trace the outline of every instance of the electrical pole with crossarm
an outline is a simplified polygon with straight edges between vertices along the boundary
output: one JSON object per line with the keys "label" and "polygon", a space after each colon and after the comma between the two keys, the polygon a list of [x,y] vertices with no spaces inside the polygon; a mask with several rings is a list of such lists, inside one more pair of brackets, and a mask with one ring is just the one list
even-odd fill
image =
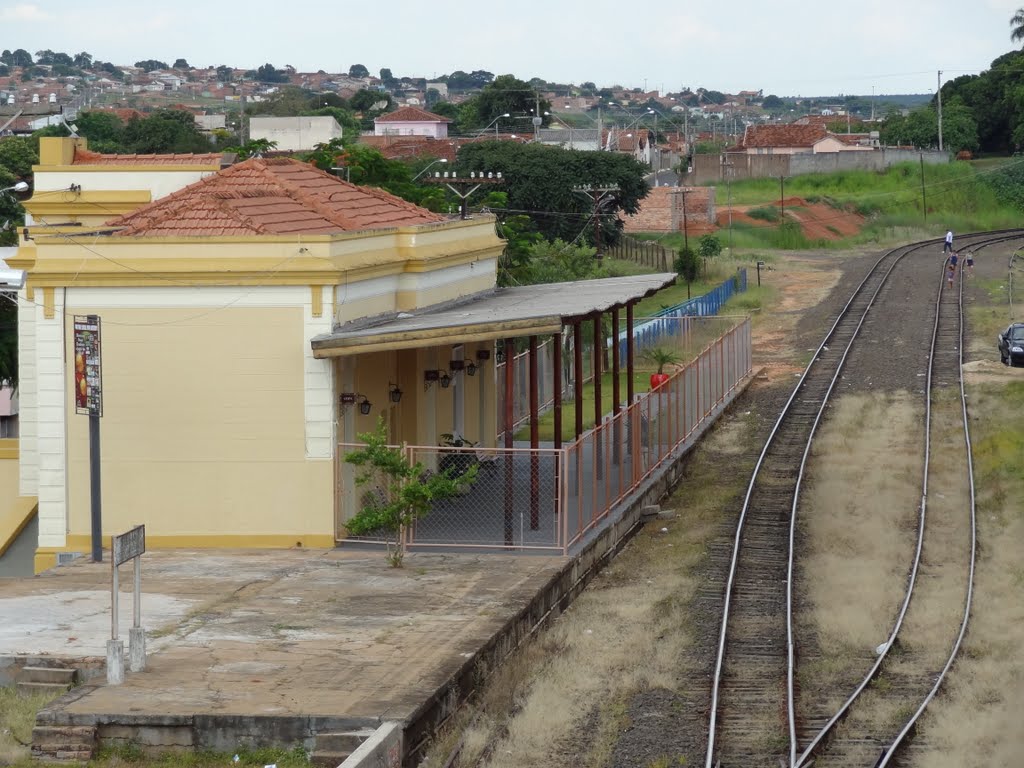
{"label": "electrical pole with crossarm", "polygon": [[603,258],[601,235],[602,225],[600,208],[603,203],[620,190],[619,185],[608,184],[606,185],[581,185],[573,187],[574,191],[588,197],[592,202],[592,217],[595,223],[595,243],[596,251],[595,258],[599,260]]}

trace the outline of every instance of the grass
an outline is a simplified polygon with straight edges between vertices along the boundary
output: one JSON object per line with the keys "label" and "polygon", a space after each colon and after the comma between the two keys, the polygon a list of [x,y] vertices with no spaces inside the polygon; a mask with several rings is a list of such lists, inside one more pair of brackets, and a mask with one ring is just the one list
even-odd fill
{"label": "grass", "polygon": [[[956,231],[989,230],[1019,225],[1021,213],[1012,203],[1003,201],[988,182],[991,173],[1015,162],[1004,158],[993,158],[969,163],[960,162],[924,167],[925,190],[922,198],[920,166],[913,163],[899,164],[882,172],[852,171],[794,176],[786,180],[785,197],[799,197],[863,215],[867,219],[860,233],[853,237],[824,241],[805,241],[791,233],[779,232],[780,227],[757,226],[735,221],[732,228],[733,248],[816,249],[845,249],[855,245],[913,241],[937,237],[949,227]],[[737,180],[730,185],[733,205],[755,206],[747,213],[754,218],[776,224],[780,222],[778,179],[772,178]]]}
{"label": "grass", "polygon": [[[290,750],[271,748],[237,751],[238,762],[233,762],[234,754],[208,751],[171,752],[154,756],[148,754],[136,743],[124,743],[99,750],[93,760],[89,761],[90,768],[120,768],[124,766],[138,766],[148,768],[259,768],[276,763],[278,768],[305,768],[310,765],[308,755],[301,746]],[[21,695],[13,688],[0,687],[0,765],[16,768],[38,768],[38,763],[30,758],[31,735],[38,711],[54,698],[48,695]]]}

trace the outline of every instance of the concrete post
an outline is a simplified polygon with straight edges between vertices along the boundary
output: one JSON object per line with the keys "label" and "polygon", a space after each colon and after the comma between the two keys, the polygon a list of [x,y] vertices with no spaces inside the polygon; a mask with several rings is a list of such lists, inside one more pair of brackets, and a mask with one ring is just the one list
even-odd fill
{"label": "concrete post", "polygon": [[145,631],[143,627],[139,626],[137,627],[131,627],[129,631],[129,667],[132,672],[139,672],[144,670],[146,666],[146,642]]}
{"label": "concrete post", "polygon": [[112,639],[107,641],[106,647],[107,653],[106,667],[107,669],[107,681],[108,685],[119,685],[123,683],[125,674],[124,665],[124,646],[122,641]]}

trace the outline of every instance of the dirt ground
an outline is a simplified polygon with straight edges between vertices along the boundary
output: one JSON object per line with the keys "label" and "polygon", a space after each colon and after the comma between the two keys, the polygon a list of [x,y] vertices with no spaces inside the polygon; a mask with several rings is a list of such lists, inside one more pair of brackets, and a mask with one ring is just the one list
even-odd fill
{"label": "dirt ground", "polygon": [[[797,378],[836,316],[879,252],[784,253],[761,276],[775,296],[754,318],[755,364],[761,371],[755,383],[689,459],[679,489],[664,505],[665,517],[649,524],[558,621],[495,675],[485,692],[435,751],[440,765],[461,737],[464,750],[455,766],[568,765],[621,768],[700,764],[703,760],[708,678],[717,636],[723,572],[742,494],[757,454]],[[887,519],[851,523],[856,532],[839,529],[825,516],[818,518],[817,538],[836,538],[835,547],[812,550],[811,570],[844,564],[810,593],[813,604],[827,604],[857,593],[855,560],[881,561],[887,552],[906,551],[906,541],[892,534],[906,530],[919,491],[920,465],[913,455],[920,440],[921,344],[930,330],[923,321],[938,261],[924,253],[879,297],[891,310],[871,312],[861,350],[851,356],[828,449],[837,475],[817,490],[827,498],[885,491]],[[1024,524],[1020,513],[993,512],[999,528],[981,536],[991,549],[984,552],[974,622],[979,634],[968,636],[967,654],[924,723],[913,752],[917,765],[969,765],[981,754],[1008,768],[1024,753],[1022,731],[1000,731],[1024,705],[1024,620],[1012,591],[1022,571],[1014,562]],[[896,599],[877,573],[868,611],[834,610],[819,628],[823,641],[848,652],[849,662],[870,658],[872,643],[885,629]],[[991,344],[973,343],[966,367],[969,384],[1006,382],[1024,374],[1000,365]],[[884,462],[892,465],[891,480],[875,477]],[[848,514],[863,515],[863,506],[850,499]],[[872,552],[872,541],[888,543]]]}
{"label": "dirt ground", "polygon": [[[793,197],[782,200],[786,219],[799,223],[805,236],[810,240],[836,240],[858,234],[865,218],[851,211],[840,210],[824,203],[811,203],[800,197]],[[770,206],[761,205],[753,206],[721,206],[716,204],[716,221],[720,229],[728,227],[731,213],[732,222],[761,227],[777,226],[777,222],[771,222],[752,217],[747,213],[752,209],[777,206],[777,202],[773,202]]]}

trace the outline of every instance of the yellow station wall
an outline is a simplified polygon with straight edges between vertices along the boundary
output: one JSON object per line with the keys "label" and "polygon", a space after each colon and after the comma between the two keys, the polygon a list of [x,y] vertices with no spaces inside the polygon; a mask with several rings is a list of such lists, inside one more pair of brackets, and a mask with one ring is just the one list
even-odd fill
{"label": "yellow station wall", "polygon": [[[101,420],[103,511],[104,534],[119,533],[138,523],[147,524],[147,536],[168,546],[269,545],[324,546],[333,542],[333,469],[331,460],[305,458],[302,311],[299,307],[203,309],[95,309],[76,308],[76,314],[102,314],[104,414]],[[68,446],[69,547],[90,533],[88,417],[75,414],[71,383],[67,388]],[[66,360],[74,367],[72,319],[67,320]]]}

